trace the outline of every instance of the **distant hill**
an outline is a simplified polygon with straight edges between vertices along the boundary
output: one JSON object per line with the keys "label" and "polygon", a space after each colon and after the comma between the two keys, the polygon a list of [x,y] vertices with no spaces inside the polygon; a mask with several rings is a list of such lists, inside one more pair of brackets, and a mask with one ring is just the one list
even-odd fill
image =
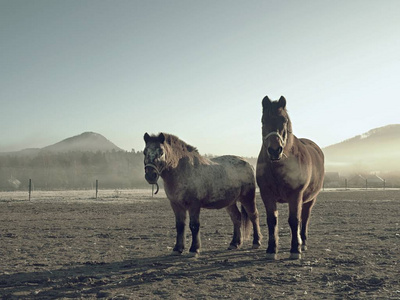
{"label": "distant hill", "polygon": [[400,171],[400,124],[395,124],[373,129],[363,134],[354,137],[337,144],[329,146],[323,149],[325,156],[325,165],[327,171],[369,172],[373,171],[380,172],[387,172]]}
{"label": "distant hill", "polygon": [[85,133],[65,139],[59,142],[52,145],[47,146],[43,148],[32,148],[24,149],[19,151],[11,152],[4,152],[0,153],[0,155],[28,156],[34,156],[42,152],[66,153],[72,151],[90,152],[94,152],[101,151],[99,152],[118,151],[125,151],[120,148],[100,134],[92,132],[84,132]]}
{"label": "distant hill", "polygon": [[95,152],[99,151],[104,152],[115,150],[116,151],[124,151],[118,147],[110,141],[100,134],[92,132],[84,132],[82,134],[65,139],[55,144],[42,148],[41,151],[59,152],[82,151],[86,151]]}

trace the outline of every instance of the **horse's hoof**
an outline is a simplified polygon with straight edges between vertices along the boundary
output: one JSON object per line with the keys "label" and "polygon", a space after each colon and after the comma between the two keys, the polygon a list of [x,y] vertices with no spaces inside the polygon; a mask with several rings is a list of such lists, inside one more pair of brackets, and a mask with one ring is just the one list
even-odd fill
{"label": "horse's hoof", "polygon": [[171,255],[174,256],[178,256],[182,255],[182,251],[178,251],[174,250],[175,251],[172,251]]}
{"label": "horse's hoof", "polygon": [[189,256],[193,258],[198,258],[200,254],[199,252],[189,252]]}
{"label": "horse's hoof", "polygon": [[266,253],[266,259],[269,260],[277,260],[278,258],[277,254],[275,253]]}
{"label": "horse's hoof", "polygon": [[294,260],[302,259],[301,258],[301,253],[291,253],[289,259]]}
{"label": "horse's hoof", "polygon": [[237,245],[233,245],[231,244],[228,248],[228,250],[235,250],[239,249],[239,246]]}
{"label": "horse's hoof", "polygon": [[301,249],[302,247],[302,251],[307,251],[308,249],[306,245],[302,245]]}
{"label": "horse's hoof", "polygon": [[261,245],[260,243],[257,243],[252,245],[252,249],[259,249]]}

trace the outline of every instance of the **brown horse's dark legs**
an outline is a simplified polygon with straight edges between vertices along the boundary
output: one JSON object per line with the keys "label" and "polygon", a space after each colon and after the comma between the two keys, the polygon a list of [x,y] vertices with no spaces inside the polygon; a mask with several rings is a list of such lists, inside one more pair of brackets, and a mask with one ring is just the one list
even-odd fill
{"label": "brown horse's dark legs", "polygon": [[291,229],[292,234],[291,247],[290,254],[291,252],[290,258],[295,259],[299,259],[301,256],[301,239],[300,234],[301,212],[301,206],[300,201],[294,201],[290,203],[289,204],[289,220],[288,218],[289,225]]}
{"label": "brown horse's dark legs", "polygon": [[276,255],[278,251],[278,239],[279,241],[278,232],[278,214],[276,202],[268,203],[270,202],[264,202],[266,208],[267,218],[267,223],[269,236],[268,243],[267,251],[266,251],[268,260],[269,259],[276,259]]}
{"label": "brown horse's dark legs", "polygon": [[171,202],[171,206],[175,214],[176,222],[176,228],[177,234],[176,239],[176,243],[173,249],[173,254],[179,255],[183,252],[185,245],[185,236],[186,214],[186,210],[179,206]]}
{"label": "brown horse's dark legs", "polygon": [[267,213],[267,223],[269,235],[268,245],[267,250],[267,254],[276,254],[278,251],[278,226],[277,228],[278,220],[278,212]]}
{"label": "brown horse's dark legs", "polygon": [[200,253],[201,243],[199,231],[200,231],[200,219],[199,221],[200,213],[200,206],[192,207],[189,209],[189,213],[190,219],[189,227],[192,233],[192,243],[189,251],[194,255],[196,256]]}
{"label": "brown horse's dark legs", "polygon": [[241,214],[238,208],[237,207],[236,203],[235,203],[225,208],[227,211],[232,221],[234,229],[233,236],[232,240],[229,247],[227,248],[230,250],[236,249],[240,247],[242,241],[241,238]]}
{"label": "brown horse's dark legs", "polygon": [[302,250],[307,250],[307,242],[308,232],[308,228],[310,217],[311,211],[316,199],[314,199],[310,201],[304,204],[303,203],[301,218],[302,222],[301,227]]}

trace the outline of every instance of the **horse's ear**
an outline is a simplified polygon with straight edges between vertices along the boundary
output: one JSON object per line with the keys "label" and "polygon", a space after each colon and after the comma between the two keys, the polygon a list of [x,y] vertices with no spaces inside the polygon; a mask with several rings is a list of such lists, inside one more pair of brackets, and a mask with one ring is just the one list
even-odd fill
{"label": "horse's ear", "polygon": [[278,103],[279,104],[279,108],[280,107],[283,109],[285,109],[286,105],[286,99],[282,96],[281,96]]}
{"label": "horse's ear", "polygon": [[262,105],[264,109],[268,108],[271,104],[272,103],[268,96],[265,96],[262,102]]}
{"label": "horse's ear", "polygon": [[163,133],[160,133],[158,137],[158,139],[161,144],[164,143],[165,139],[165,137]]}
{"label": "horse's ear", "polygon": [[147,144],[150,138],[150,135],[146,132],[144,135],[144,140],[146,144]]}

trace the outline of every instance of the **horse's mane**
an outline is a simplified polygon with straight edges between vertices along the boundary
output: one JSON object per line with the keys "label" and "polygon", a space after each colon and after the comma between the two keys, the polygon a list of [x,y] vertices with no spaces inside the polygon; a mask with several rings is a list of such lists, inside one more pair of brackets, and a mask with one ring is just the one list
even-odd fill
{"label": "horse's mane", "polygon": [[164,142],[167,159],[167,164],[172,167],[176,167],[182,158],[187,157],[192,164],[200,163],[203,164],[209,164],[208,160],[200,155],[197,148],[188,144],[180,139],[176,136],[171,134],[163,133],[165,137],[165,142]]}

